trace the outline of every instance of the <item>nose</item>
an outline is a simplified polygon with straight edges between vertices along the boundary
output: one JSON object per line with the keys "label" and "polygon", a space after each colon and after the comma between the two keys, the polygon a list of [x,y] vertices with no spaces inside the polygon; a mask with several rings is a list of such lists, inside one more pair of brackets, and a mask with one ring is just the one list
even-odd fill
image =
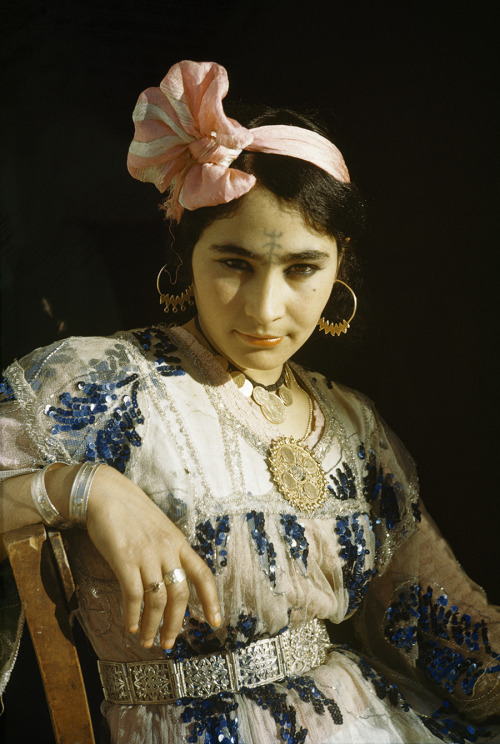
{"label": "nose", "polygon": [[264,327],[268,326],[273,322],[283,317],[285,309],[285,297],[286,289],[280,272],[276,272],[271,269],[259,274],[255,275],[252,281],[248,283],[246,288],[245,309],[247,315]]}

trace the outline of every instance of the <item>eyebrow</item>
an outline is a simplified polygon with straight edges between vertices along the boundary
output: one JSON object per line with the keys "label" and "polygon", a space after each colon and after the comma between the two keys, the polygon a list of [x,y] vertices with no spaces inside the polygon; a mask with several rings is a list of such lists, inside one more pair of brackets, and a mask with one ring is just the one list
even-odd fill
{"label": "eyebrow", "polygon": [[[292,262],[311,261],[316,261],[330,258],[330,254],[326,252],[315,249],[305,249],[300,251],[284,253],[277,257],[280,263],[285,264]],[[259,261],[265,262],[267,256],[259,254],[237,245],[230,243],[224,243],[220,244],[212,244],[209,249],[215,253],[224,254],[231,254]]]}

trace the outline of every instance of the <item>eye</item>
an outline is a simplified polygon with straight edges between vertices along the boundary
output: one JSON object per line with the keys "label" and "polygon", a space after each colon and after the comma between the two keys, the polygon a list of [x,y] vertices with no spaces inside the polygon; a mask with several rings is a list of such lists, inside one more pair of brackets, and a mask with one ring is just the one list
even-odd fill
{"label": "eye", "polygon": [[230,258],[226,259],[223,259],[219,262],[228,268],[235,271],[250,271],[251,267],[249,263],[245,260],[240,258]]}
{"label": "eye", "polygon": [[319,267],[314,265],[308,264],[296,264],[287,268],[286,273],[289,275],[299,277],[306,277],[311,276],[319,270]]}

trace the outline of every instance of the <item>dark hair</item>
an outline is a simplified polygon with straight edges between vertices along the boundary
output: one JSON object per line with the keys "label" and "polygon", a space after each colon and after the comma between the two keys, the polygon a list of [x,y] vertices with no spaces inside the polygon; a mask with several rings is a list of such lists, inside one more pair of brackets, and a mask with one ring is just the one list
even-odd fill
{"label": "dark hair", "polygon": [[[306,161],[287,156],[243,151],[233,163],[233,167],[255,176],[258,183],[270,191],[280,200],[298,210],[308,225],[319,232],[335,238],[339,254],[342,260],[338,278],[347,278],[353,262],[351,239],[357,237],[364,227],[364,205],[355,184],[340,182],[318,167]],[[172,223],[170,229],[172,240],[170,255],[177,255],[182,262],[178,275],[176,294],[191,282],[191,260],[192,252],[204,229],[216,220],[228,216],[237,210],[240,200],[233,201],[213,207],[205,207],[192,211],[185,210],[179,224]],[[313,119],[287,109],[267,109],[258,116],[248,119],[241,110],[235,113],[228,106],[226,110],[241,123],[249,128],[259,126],[277,124],[294,125],[315,131],[330,139],[322,127]]]}

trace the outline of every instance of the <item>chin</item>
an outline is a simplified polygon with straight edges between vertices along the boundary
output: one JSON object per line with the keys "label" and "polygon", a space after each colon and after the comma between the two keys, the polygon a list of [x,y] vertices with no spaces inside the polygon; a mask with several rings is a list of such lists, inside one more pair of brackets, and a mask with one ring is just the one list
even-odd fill
{"label": "chin", "polygon": [[286,350],[280,350],[277,354],[277,349],[273,350],[265,349],[267,350],[258,350],[238,355],[238,359],[233,359],[237,364],[243,368],[266,371],[281,368],[284,363],[295,353],[296,348],[288,353],[282,353]]}

